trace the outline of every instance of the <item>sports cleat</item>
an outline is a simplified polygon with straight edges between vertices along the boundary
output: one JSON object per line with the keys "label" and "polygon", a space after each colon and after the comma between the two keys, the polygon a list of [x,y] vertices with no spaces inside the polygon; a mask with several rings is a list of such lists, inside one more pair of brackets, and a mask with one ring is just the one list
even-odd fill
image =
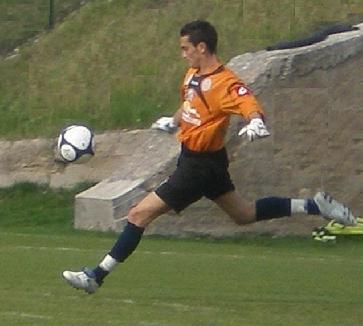
{"label": "sports cleat", "polygon": [[62,274],[63,278],[73,287],[77,289],[82,289],[89,294],[91,294],[95,292],[100,286],[100,284],[96,282],[95,276],[92,270],[88,268],[83,268],[82,270],[78,272],[68,271],[64,271]]}
{"label": "sports cleat", "polygon": [[323,192],[319,192],[314,196],[314,200],[318,207],[322,216],[326,219],[335,221],[340,224],[345,225],[356,225],[357,222],[356,219],[351,212],[349,208],[333,199],[331,196]]}

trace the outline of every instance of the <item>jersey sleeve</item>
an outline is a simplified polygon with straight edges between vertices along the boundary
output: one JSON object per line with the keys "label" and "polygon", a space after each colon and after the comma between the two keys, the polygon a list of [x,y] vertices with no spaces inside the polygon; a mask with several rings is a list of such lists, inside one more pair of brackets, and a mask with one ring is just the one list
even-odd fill
{"label": "jersey sleeve", "polygon": [[252,113],[259,113],[263,117],[265,116],[264,112],[260,104],[255,97],[252,92],[242,81],[238,80],[231,80],[227,89],[221,100],[221,107],[222,111],[228,114],[232,114],[241,115],[244,119],[248,119]]}

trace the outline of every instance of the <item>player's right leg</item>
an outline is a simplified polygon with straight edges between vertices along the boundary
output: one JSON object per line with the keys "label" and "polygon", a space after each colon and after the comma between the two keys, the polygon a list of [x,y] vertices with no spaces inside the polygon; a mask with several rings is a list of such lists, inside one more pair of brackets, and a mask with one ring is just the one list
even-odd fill
{"label": "player's right leg", "polygon": [[105,256],[98,266],[94,269],[86,268],[80,271],[63,271],[63,277],[73,288],[81,289],[90,294],[95,292],[98,287],[102,285],[104,279],[119,263],[124,261],[135,250],[139,243],[143,234],[145,227],[160,215],[167,212],[170,208],[165,203],[156,193],[152,192],[145,197],[140,203],[131,209],[128,215],[128,222],[109,253]]}
{"label": "player's right leg", "polygon": [[333,220],[343,225],[354,225],[357,223],[355,218],[350,209],[343,204],[337,201],[330,196],[326,193],[322,192],[318,192],[314,197],[315,202],[319,208],[321,215],[325,218],[329,220]]}
{"label": "player's right leg", "polygon": [[236,224],[240,225],[252,223],[256,221],[256,212],[255,205],[247,201],[239,195],[237,191],[230,191],[213,200]]}
{"label": "player's right leg", "polygon": [[281,197],[267,197],[256,200],[254,204],[246,201],[235,191],[230,191],[213,200],[238,224],[246,224],[261,220],[265,220],[289,216],[296,214],[319,215],[329,220],[334,220],[343,225],[356,225],[356,220],[349,208],[334,199],[325,193],[319,192],[315,195],[313,199],[297,199]]}

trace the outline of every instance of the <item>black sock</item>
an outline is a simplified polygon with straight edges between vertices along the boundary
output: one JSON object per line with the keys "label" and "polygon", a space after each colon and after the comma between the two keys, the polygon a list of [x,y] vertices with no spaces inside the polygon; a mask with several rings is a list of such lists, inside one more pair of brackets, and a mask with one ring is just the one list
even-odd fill
{"label": "black sock", "polygon": [[[109,253],[112,258],[119,262],[123,262],[136,248],[141,239],[144,229],[133,224],[128,222],[125,227],[123,231],[120,235],[118,239]],[[98,266],[93,270],[97,283],[101,285],[103,283],[103,279],[109,274],[109,271],[104,270],[102,267]]]}
{"label": "black sock", "polygon": [[307,199],[306,204],[306,210],[308,214],[313,215],[320,215],[320,211],[317,205],[313,199]]}
{"label": "black sock", "polygon": [[97,266],[93,271],[94,274],[96,279],[96,281],[100,286],[103,282],[103,280],[109,273],[109,272],[104,270],[99,266]]}
{"label": "black sock", "polygon": [[259,220],[263,220],[277,218],[287,216],[291,216],[291,198],[271,197],[266,197],[256,201],[256,218],[259,222]]}
{"label": "black sock", "polygon": [[120,235],[117,241],[114,245],[109,254],[116,260],[119,262],[123,262],[136,248],[140,241],[144,231],[144,228],[139,227],[129,222],[128,222],[125,227],[123,231]]}

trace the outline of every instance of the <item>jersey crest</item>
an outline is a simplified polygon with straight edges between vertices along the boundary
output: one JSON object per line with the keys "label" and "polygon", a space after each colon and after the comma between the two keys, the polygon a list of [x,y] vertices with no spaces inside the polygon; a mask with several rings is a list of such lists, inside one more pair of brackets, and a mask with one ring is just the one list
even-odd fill
{"label": "jersey crest", "polygon": [[250,93],[249,89],[244,85],[238,84],[240,85],[236,85],[235,90],[236,91],[238,96],[242,96],[249,95]]}

